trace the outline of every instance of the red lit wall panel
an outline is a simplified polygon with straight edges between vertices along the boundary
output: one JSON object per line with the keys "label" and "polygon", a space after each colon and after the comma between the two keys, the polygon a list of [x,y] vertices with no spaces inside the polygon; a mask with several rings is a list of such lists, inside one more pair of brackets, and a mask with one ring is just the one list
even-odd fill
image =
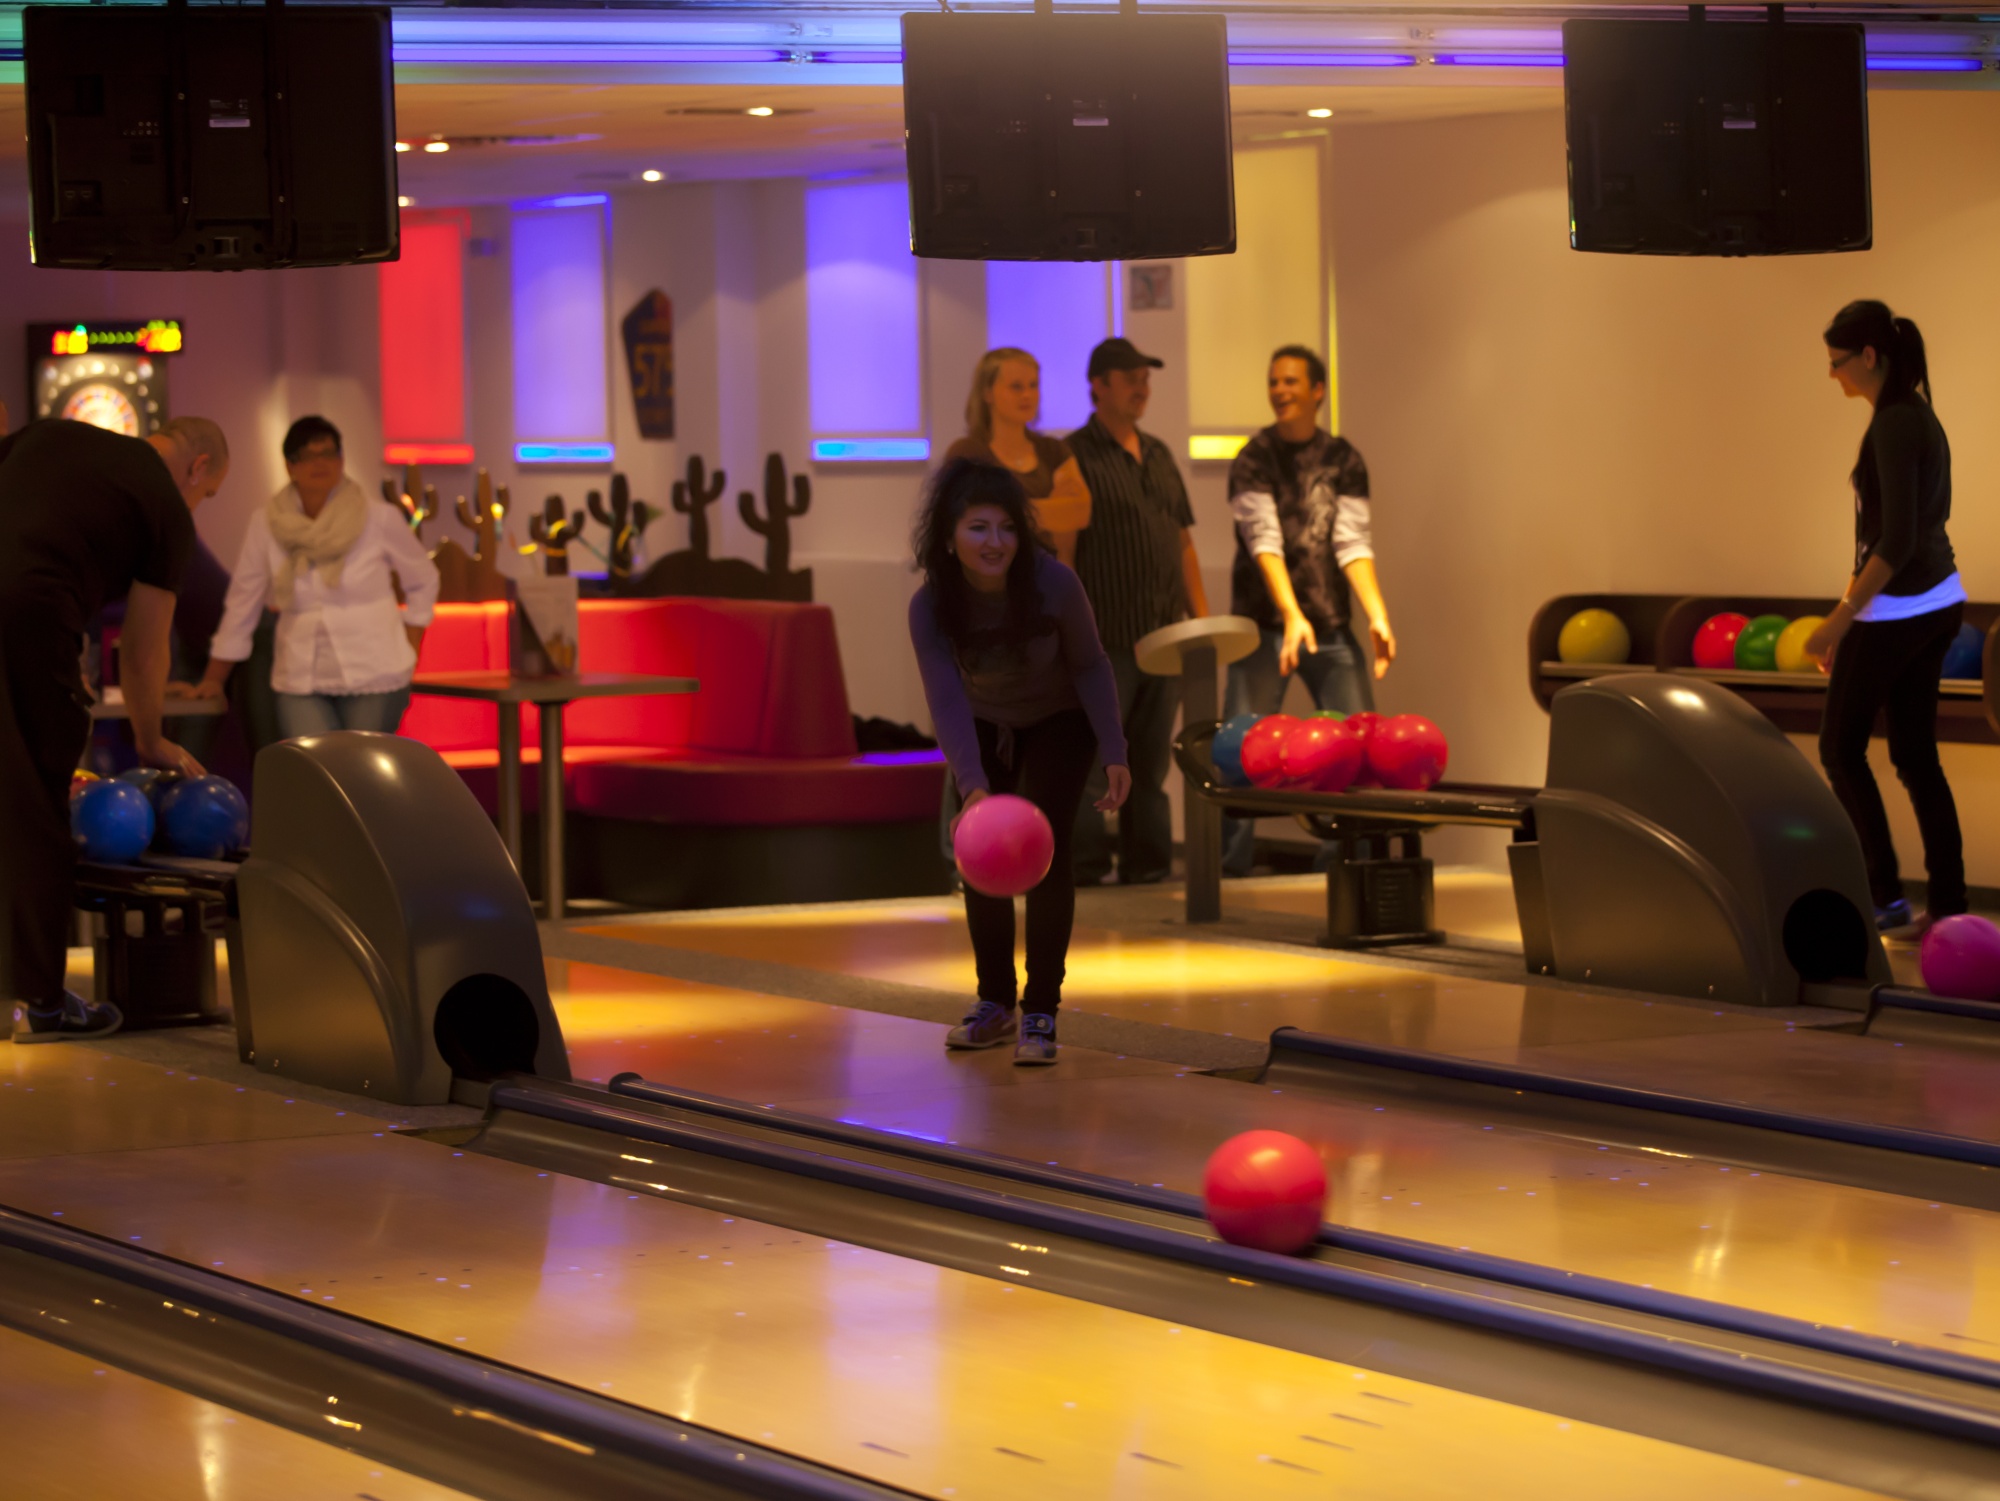
{"label": "red lit wall panel", "polygon": [[467,432],[464,264],[470,217],[464,211],[403,212],[401,226],[401,259],[379,266],[380,347],[384,438],[386,444],[442,444],[464,441]]}

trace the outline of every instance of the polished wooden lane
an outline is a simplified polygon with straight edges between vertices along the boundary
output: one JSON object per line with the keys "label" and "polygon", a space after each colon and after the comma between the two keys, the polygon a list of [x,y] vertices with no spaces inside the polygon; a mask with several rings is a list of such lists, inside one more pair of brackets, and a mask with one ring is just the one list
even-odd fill
{"label": "polished wooden lane", "polygon": [[972,1276],[399,1136],[326,1136],[0,1163],[0,1200],[306,1299],[936,1497],[1315,1497],[1335,1493],[1445,1501],[1465,1497],[1832,1497],[1862,1494],[1846,1487],[1042,1292],[1026,1267]]}
{"label": "polished wooden lane", "polygon": [[381,1129],[381,1122],[262,1090],[218,1081],[197,1073],[116,1057],[85,1043],[29,1046],[0,1045],[0,1159],[301,1135],[372,1132]]}
{"label": "polished wooden lane", "polygon": [[[1231,1133],[1260,1126],[1287,1130],[1317,1144],[1328,1159],[1336,1188],[1330,1217],[1342,1222],[2000,1359],[2000,1215],[1645,1151],[1609,1150],[1460,1112],[1346,1103],[1314,1092],[1283,1092],[1162,1067],[1092,1073],[1093,1055],[1075,1047],[1049,1072],[1013,1070],[996,1054],[945,1054],[940,1026],[798,1001],[782,1001],[576,963],[551,967],[559,1012],[591,1032],[599,1005],[616,1005],[622,1039],[582,1043],[602,1077],[627,1066],[655,1080],[1146,1183],[1197,1192],[1205,1157]],[[1950,1056],[1932,1063],[1960,1070],[1968,1093],[1992,1071]],[[651,1030],[633,1013],[651,996]]]}
{"label": "polished wooden lane", "polygon": [[0,1440],[0,1491],[19,1501],[105,1501],[143,1497],[147,1501],[451,1501],[463,1494],[0,1326],[0,1418],[7,1436]]}

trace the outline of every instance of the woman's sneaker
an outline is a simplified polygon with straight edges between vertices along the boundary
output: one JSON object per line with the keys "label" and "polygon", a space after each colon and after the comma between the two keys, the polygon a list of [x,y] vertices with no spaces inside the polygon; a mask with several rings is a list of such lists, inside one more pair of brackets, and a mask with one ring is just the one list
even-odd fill
{"label": "woman's sneaker", "polygon": [[12,1039],[16,1044],[25,1044],[88,1039],[111,1035],[122,1027],[122,1013],[115,1004],[87,1002],[72,992],[65,992],[63,1004],[43,1009],[20,1001],[13,1006]]}
{"label": "woman's sneaker", "polygon": [[1056,1017],[1046,1013],[1029,1013],[1022,1018],[1020,1038],[1015,1048],[1014,1063],[1018,1066],[1052,1065],[1057,1059]]}
{"label": "woman's sneaker", "polygon": [[1018,1028],[1014,1007],[988,1001],[980,1001],[958,1026],[948,1032],[946,1042],[947,1049],[982,1049],[994,1047],[1015,1038]]}
{"label": "woman's sneaker", "polygon": [[1911,906],[1907,900],[1899,899],[1890,904],[1876,908],[1875,919],[1878,932],[1886,933],[1911,926],[1915,920]]}

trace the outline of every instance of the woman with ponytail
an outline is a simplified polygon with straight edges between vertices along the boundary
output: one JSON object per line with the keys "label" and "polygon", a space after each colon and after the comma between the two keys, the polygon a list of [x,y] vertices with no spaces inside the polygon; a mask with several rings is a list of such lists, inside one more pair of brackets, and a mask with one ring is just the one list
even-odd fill
{"label": "woman with ponytail", "polygon": [[[1856,501],[1855,568],[1840,602],[1804,648],[1830,676],[1820,740],[1822,763],[1864,846],[1879,929],[1922,929],[1967,909],[1962,840],[1953,796],[1939,760],[1935,726],[1939,679],[1945,654],[1959,629],[1966,597],[1946,529],[1951,507],[1950,453],[1946,436],[1933,409],[1924,340],[1914,322],[1866,299],[1842,307],[1825,333],[1831,375],[1846,396],[1866,399],[1874,410],[1851,475]],[[1867,744],[1878,714],[1886,711],[1889,756],[1912,801],[1922,838],[1928,875],[1927,912],[1915,920],[1901,889],[1899,868],[1880,792],[1867,760]]]}

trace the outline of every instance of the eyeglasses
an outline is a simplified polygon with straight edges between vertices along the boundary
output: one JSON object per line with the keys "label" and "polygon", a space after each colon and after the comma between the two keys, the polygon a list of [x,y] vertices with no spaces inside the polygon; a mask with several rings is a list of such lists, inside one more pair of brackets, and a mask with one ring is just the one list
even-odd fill
{"label": "eyeglasses", "polygon": [[340,459],[342,452],[339,447],[321,444],[307,447],[299,452],[291,462],[298,463]]}
{"label": "eyeglasses", "polygon": [[1838,371],[1848,363],[1857,357],[1859,351],[1851,351],[1841,355],[1839,358],[1831,359],[1829,365],[1829,371]]}

